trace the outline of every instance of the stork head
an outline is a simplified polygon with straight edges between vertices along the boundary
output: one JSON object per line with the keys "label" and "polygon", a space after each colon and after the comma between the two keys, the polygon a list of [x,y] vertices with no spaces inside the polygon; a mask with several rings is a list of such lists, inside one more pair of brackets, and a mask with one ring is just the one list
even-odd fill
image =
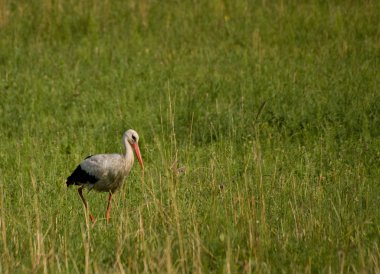
{"label": "stork head", "polygon": [[144,167],[143,162],[138,144],[139,138],[139,136],[135,130],[131,129],[128,129],[124,134],[123,139],[127,141],[130,144],[134,150],[137,158],[143,170],[144,170]]}

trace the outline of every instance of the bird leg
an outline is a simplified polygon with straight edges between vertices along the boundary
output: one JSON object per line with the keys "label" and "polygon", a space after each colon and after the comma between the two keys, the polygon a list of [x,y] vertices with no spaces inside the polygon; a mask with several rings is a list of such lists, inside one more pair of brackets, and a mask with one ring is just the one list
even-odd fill
{"label": "bird leg", "polygon": [[112,193],[110,190],[109,195],[108,203],[106,213],[106,218],[107,224],[109,223],[110,213],[110,208],[112,197]]}
{"label": "bird leg", "polygon": [[[78,188],[78,192],[85,207],[86,211],[88,210],[87,203],[83,196],[82,189],[83,191],[83,186],[82,186]],[[94,225],[95,219],[91,213],[89,211],[89,216],[91,220],[91,221]]]}

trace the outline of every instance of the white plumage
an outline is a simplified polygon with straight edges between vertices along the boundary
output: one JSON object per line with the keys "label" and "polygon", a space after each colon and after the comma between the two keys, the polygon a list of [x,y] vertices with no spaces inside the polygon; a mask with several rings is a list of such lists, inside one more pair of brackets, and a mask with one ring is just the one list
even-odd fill
{"label": "white plumage", "polygon": [[95,155],[86,159],[80,164],[81,168],[89,174],[99,179],[94,185],[89,182],[84,186],[99,191],[108,191],[115,192],[122,184],[124,179],[128,174],[133,164],[133,160],[127,159],[122,155],[118,154],[98,154],[100,155]]}
{"label": "white plumage", "polygon": [[[84,198],[82,192],[84,187],[98,191],[110,193],[106,214],[107,223],[109,222],[110,210],[110,203],[112,198],[112,194],[121,187],[133,165],[134,159],[133,149],[144,172],[144,166],[138,144],[139,137],[136,131],[130,129],[124,133],[122,140],[125,147],[125,154],[101,154],[90,156],[83,160],[74,171],[67,179],[66,185],[69,186],[74,184],[80,186],[78,189],[79,194],[87,210],[87,203]],[[90,213],[90,217],[93,223],[94,222],[94,218]]]}

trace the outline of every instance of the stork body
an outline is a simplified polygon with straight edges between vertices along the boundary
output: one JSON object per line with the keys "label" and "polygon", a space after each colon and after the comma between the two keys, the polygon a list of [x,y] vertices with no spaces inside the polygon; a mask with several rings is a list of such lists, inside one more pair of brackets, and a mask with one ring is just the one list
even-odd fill
{"label": "stork body", "polygon": [[[78,192],[83,202],[86,209],[87,209],[87,203],[84,198],[82,192],[83,188],[93,189],[102,192],[109,192],[109,197],[106,215],[107,224],[109,222],[110,214],[110,205],[113,193],[119,189],[122,185],[133,165],[134,159],[133,149],[135,151],[136,155],[143,170],[144,170],[143,163],[138,145],[138,141],[139,137],[136,131],[130,129],[124,133],[122,140],[125,147],[125,154],[99,154],[90,156],[82,161],[68,178],[66,183],[68,187],[71,185],[79,185]],[[91,220],[94,224],[95,218],[90,214],[89,213]]]}

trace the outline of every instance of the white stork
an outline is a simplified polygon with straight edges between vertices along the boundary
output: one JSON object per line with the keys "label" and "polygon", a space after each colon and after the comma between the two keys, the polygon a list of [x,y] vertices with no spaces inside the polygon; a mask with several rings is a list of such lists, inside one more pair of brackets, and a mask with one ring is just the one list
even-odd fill
{"label": "white stork", "polygon": [[[139,138],[137,132],[132,129],[130,129],[124,133],[122,141],[125,146],[125,154],[100,154],[89,156],[82,161],[68,178],[66,183],[68,188],[71,185],[79,185],[78,192],[87,211],[87,203],[83,196],[82,191],[86,186],[89,190],[93,189],[102,192],[109,192],[108,206],[106,212],[106,220],[109,224],[110,212],[110,205],[113,193],[122,186],[124,180],[131,169],[134,161],[133,148],[136,154],[138,160],[144,173],[144,166],[138,144]],[[96,222],[93,215],[89,213],[92,223]]]}

